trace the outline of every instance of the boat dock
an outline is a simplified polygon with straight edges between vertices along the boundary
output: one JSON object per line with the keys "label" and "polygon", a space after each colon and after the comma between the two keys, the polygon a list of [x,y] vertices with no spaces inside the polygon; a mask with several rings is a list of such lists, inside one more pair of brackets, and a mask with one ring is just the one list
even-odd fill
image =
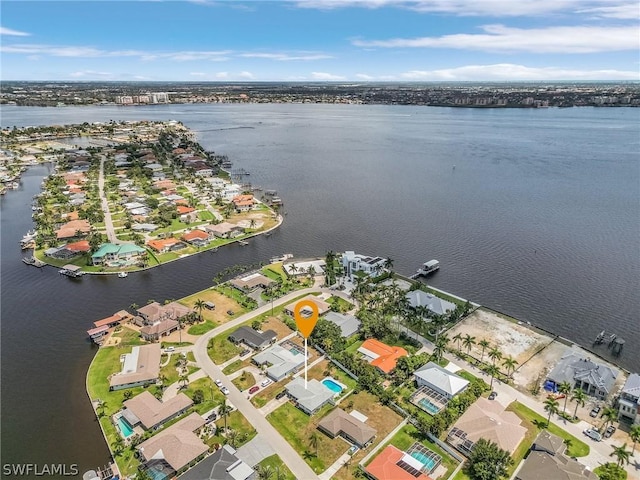
{"label": "boat dock", "polygon": [[422,267],[419,269],[412,275],[409,278],[414,280],[421,276],[425,276],[438,270],[440,267],[439,261],[435,260],[430,260],[430,261],[423,263]]}
{"label": "boat dock", "polygon": [[68,276],[74,278],[80,277],[86,273],[81,270],[81,267],[75,265],[69,264],[68,264],[64,266],[59,271],[60,274]]}
{"label": "boat dock", "polygon": [[625,343],[625,340],[617,336],[617,334],[610,332],[605,331],[607,330],[602,330],[596,337],[594,340],[593,345],[600,345],[606,343],[608,348],[612,350],[612,354],[616,355],[616,356],[621,354]]}
{"label": "boat dock", "polygon": [[42,260],[37,259],[33,256],[31,257],[23,257],[22,260],[25,264],[34,266],[38,268],[40,268],[46,265],[46,263],[41,261]]}

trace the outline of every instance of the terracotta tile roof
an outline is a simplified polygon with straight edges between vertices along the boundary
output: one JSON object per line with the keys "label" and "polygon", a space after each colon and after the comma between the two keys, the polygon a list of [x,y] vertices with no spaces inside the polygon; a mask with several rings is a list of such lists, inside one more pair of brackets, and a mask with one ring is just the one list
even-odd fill
{"label": "terracotta tile roof", "polygon": [[199,239],[205,240],[208,239],[208,234],[205,232],[196,229],[190,232],[186,233],[182,236],[182,239],[186,241],[190,241],[194,240]]}
{"label": "terracotta tile roof", "polygon": [[413,475],[401,467],[397,465],[405,454],[404,452],[391,445],[386,447],[383,451],[376,456],[373,460],[365,469],[368,473],[377,480],[432,480],[428,476],[422,473],[418,476]]}
{"label": "terracotta tile roof", "polygon": [[164,249],[172,246],[180,242],[178,239],[172,237],[168,239],[163,239],[151,240],[146,243],[156,251],[160,251]]}
{"label": "terracotta tile roof", "polygon": [[71,243],[68,243],[65,247],[65,249],[76,252],[86,252],[90,250],[91,248],[88,241],[84,240],[82,241],[75,242]]}
{"label": "terracotta tile roof", "polygon": [[177,208],[178,213],[181,214],[185,214],[190,213],[195,211],[195,209],[193,208],[181,205],[178,205]]}
{"label": "terracotta tile roof", "polygon": [[375,354],[372,356],[377,356],[370,363],[386,373],[390,373],[395,367],[398,358],[409,355],[408,353],[403,347],[391,346],[387,345],[375,339],[367,339],[358,350],[369,356],[370,353]]}

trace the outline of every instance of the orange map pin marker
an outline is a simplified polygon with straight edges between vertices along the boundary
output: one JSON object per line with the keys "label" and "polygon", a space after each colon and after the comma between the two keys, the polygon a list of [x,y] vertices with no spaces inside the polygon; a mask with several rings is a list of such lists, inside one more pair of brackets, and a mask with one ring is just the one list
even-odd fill
{"label": "orange map pin marker", "polygon": [[[317,304],[310,300],[302,300],[297,303],[294,308],[294,317],[298,329],[305,339],[309,337],[316,325],[319,316],[319,312]],[[310,316],[305,316],[302,312],[305,307],[310,308],[312,312]]]}

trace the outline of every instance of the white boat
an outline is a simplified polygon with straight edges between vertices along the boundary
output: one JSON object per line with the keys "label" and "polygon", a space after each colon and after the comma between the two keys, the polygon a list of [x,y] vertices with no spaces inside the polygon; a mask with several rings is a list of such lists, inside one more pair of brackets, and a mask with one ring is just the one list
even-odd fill
{"label": "white boat", "polygon": [[430,260],[430,261],[423,263],[423,264],[422,268],[418,269],[417,273],[418,275],[422,275],[424,276],[436,271],[440,268],[439,262],[436,260]]}
{"label": "white boat", "polygon": [[241,240],[238,242],[241,246],[245,246],[249,244],[249,242],[245,240]]}
{"label": "white boat", "polygon": [[289,259],[293,258],[293,254],[289,253],[287,253],[278,257],[274,257],[270,259],[271,264],[272,263],[283,262]]}
{"label": "white boat", "polygon": [[128,273],[126,272],[119,272],[118,275],[119,278],[126,278],[128,275]]}
{"label": "white boat", "polygon": [[37,235],[35,231],[31,230],[26,233],[21,240],[21,242],[22,244],[31,242],[32,241],[36,238]]}

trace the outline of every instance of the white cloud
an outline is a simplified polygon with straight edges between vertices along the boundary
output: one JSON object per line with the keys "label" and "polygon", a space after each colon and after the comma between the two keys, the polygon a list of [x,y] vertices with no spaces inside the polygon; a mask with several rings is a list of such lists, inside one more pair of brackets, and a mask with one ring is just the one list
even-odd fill
{"label": "white cloud", "polygon": [[310,77],[314,80],[331,81],[345,80],[345,77],[324,72],[312,72]]}
{"label": "white cloud", "polygon": [[251,80],[255,78],[253,74],[250,72],[246,71],[242,71],[238,76],[241,78],[247,79]]}
{"label": "white cloud", "polygon": [[531,29],[512,28],[501,25],[485,25],[480,28],[486,33],[476,34],[454,34],[435,37],[402,38],[368,41],[356,39],[352,41],[353,45],[364,47],[397,48],[446,48],[500,52],[569,53],[587,53],[609,51],[638,50],[638,26],[614,27],[566,26]]}
{"label": "white cloud", "polygon": [[601,17],[605,18],[626,19],[632,20],[640,18],[640,3],[635,1],[631,3],[607,6],[588,8],[582,10],[578,10],[578,13],[590,14],[592,16],[597,18]]}
{"label": "white cloud", "polygon": [[32,34],[25,32],[19,31],[0,26],[0,35],[15,36],[29,36]]}
{"label": "white cloud", "polygon": [[73,72],[68,75],[71,77],[77,78],[86,77],[107,77],[112,76],[112,73],[108,72],[102,72],[90,70],[85,70],[83,71],[79,71]]}
{"label": "white cloud", "polygon": [[239,55],[240,57],[251,58],[257,58],[270,59],[280,61],[308,61],[315,60],[328,59],[333,58],[332,56],[323,54],[307,54],[293,55],[278,53],[245,53]]}
{"label": "white cloud", "polygon": [[206,74],[203,72],[190,72],[189,75],[199,77],[204,77]]}
{"label": "white cloud", "polygon": [[366,74],[356,74],[356,77],[360,79],[368,81],[376,79],[374,77]]}
{"label": "white cloud", "polygon": [[491,65],[471,65],[448,69],[428,70],[424,71],[416,70],[405,72],[400,75],[403,80],[426,81],[532,81],[557,80],[640,80],[640,74],[636,71],[604,70],[579,70],[554,67],[531,67],[515,64],[495,64]]}
{"label": "white cloud", "polygon": [[214,77],[220,79],[224,79],[228,78],[228,72],[219,72],[214,75]]}

